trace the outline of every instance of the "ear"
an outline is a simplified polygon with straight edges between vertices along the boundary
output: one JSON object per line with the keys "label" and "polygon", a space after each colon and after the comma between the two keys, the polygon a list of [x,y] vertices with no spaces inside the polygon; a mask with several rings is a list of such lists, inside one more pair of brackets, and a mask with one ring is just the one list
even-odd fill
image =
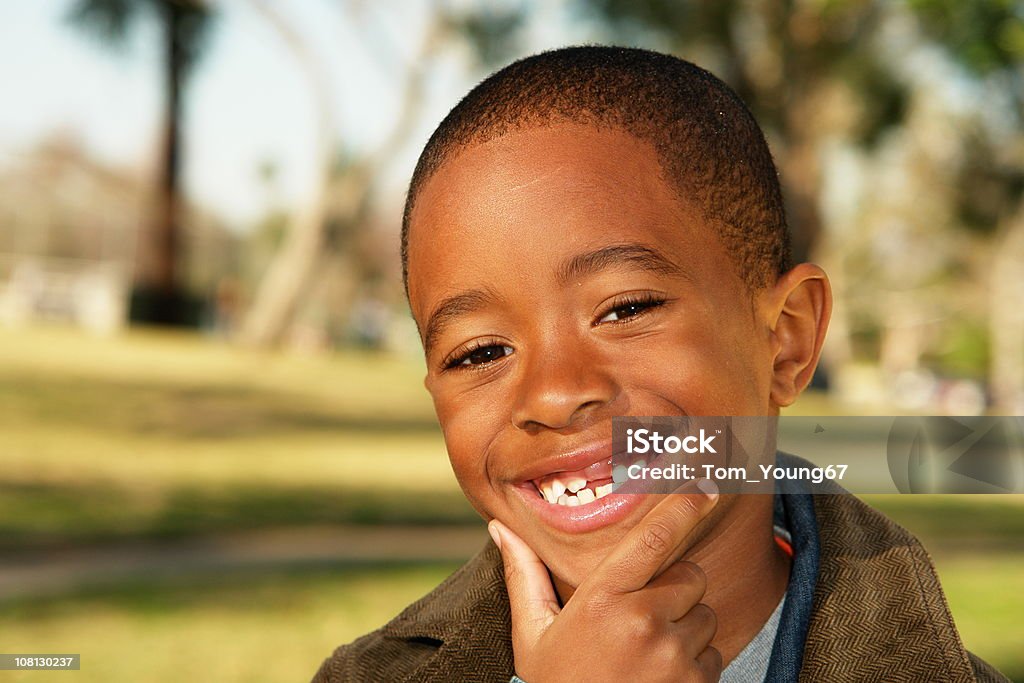
{"label": "ear", "polygon": [[832,292],[827,276],[821,268],[805,262],[786,272],[766,294],[763,305],[770,331],[773,366],[770,398],[773,406],[782,407],[792,404],[809,383],[817,365],[832,309]]}

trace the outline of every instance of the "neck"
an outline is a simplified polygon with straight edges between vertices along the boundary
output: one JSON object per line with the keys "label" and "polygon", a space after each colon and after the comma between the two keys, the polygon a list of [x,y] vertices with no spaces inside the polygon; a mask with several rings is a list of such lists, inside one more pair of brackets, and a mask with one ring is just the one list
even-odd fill
{"label": "neck", "polygon": [[701,566],[708,578],[708,588],[702,601],[714,610],[718,618],[718,630],[712,644],[721,653],[725,664],[733,660],[763,627],[785,594],[789,578],[791,559],[775,542],[772,530],[773,495],[740,495],[711,533],[687,553],[684,558]]}

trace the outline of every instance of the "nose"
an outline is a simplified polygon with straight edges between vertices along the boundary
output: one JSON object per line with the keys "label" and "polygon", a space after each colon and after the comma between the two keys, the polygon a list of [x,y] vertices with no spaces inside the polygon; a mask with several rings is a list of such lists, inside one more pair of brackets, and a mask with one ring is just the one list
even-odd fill
{"label": "nose", "polygon": [[612,402],[618,393],[618,388],[606,365],[579,340],[568,344],[564,336],[557,342],[524,354],[512,414],[512,423],[519,429],[534,431],[541,429],[566,429],[578,423],[598,409]]}

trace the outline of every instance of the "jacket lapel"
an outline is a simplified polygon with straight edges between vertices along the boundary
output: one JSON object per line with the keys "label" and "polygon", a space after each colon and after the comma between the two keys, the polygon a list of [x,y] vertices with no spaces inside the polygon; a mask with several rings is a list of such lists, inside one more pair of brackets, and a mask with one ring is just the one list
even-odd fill
{"label": "jacket lapel", "polygon": [[969,659],[957,633],[931,560],[916,538],[851,495],[819,495],[814,497],[820,542],[820,561],[811,620],[805,646],[800,681],[975,681]]}
{"label": "jacket lapel", "polygon": [[514,671],[511,641],[511,617],[500,554],[494,545],[489,542],[484,549],[451,576],[426,598],[415,603],[382,629],[382,636],[433,642],[437,644],[437,653],[406,680],[471,681],[508,681]]}

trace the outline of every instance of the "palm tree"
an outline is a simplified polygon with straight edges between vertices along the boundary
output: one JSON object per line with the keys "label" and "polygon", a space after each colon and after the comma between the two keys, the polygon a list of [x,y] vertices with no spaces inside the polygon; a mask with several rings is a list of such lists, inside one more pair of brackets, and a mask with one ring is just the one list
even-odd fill
{"label": "palm tree", "polygon": [[142,248],[138,257],[132,301],[132,320],[143,322],[174,325],[186,324],[194,317],[180,272],[181,233],[180,160],[183,101],[186,83],[205,45],[211,18],[211,10],[200,0],[76,0],[69,14],[70,21],[93,35],[106,45],[115,47],[123,45],[141,16],[148,14],[156,17],[162,29],[163,77],[164,98],[158,175],[153,208],[147,228],[140,241]]}

